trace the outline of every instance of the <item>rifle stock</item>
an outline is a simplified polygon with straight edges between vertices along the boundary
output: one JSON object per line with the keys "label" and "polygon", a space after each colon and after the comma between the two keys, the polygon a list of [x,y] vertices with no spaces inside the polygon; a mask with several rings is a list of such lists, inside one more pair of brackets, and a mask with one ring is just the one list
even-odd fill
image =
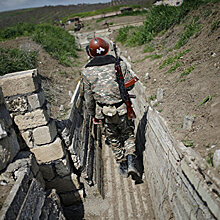
{"label": "rifle stock", "polygon": [[123,101],[126,105],[127,109],[127,114],[129,119],[133,119],[136,118],[136,115],[132,107],[132,103],[131,102],[130,97],[126,88],[134,84],[139,79],[136,77],[134,77],[130,80],[125,83],[124,80],[124,78],[120,64],[120,62],[119,58],[117,54],[117,51],[115,43],[114,43],[113,47],[115,52],[116,58],[115,68],[116,72],[116,80],[119,85],[119,88],[121,96]]}

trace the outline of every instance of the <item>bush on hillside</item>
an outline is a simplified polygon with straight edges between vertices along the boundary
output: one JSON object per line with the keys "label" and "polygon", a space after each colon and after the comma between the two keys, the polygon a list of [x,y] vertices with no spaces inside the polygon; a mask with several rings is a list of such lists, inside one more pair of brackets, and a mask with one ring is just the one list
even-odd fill
{"label": "bush on hillside", "polygon": [[2,40],[6,40],[11,39],[22,36],[32,36],[33,40],[42,45],[42,46],[53,58],[58,59],[60,63],[67,66],[71,66],[72,65],[71,61],[71,57],[77,57],[76,51],[77,49],[75,41],[75,37],[69,34],[67,31],[60,27],[56,27],[48,24],[35,25],[26,23],[20,23],[12,27],[7,28],[0,32],[0,39]]}
{"label": "bush on hillside", "polygon": [[31,69],[36,68],[37,62],[37,52],[33,51],[33,52],[18,50],[20,49],[6,49],[0,48],[0,75],[3,75],[9,73]]}
{"label": "bush on hillside", "polygon": [[[153,6],[147,14],[144,24],[141,28],[139,27],[136,28],[132,31],[128,32],[129,27],[126,27],[119,30],[119,33],[117,37],[117,40],[123,43],[125,43],[125,42],[130,46],[141,45],[149,42],[160,32],[168,29],[173,25],[180,23],[181,19],[185,17],[188,13],[188,12],[197,8],[202,4],[209,3],[207,2],[214,1],[220,1],[218,0],[184,0],[184,2],[181,6],[177,7],[164,5],[157,6]],[[126,42],[123,37],[119,35],[125,35],[124,34],[127,30],[128,36],[126,36]]]}
{"label": "bush on hillside", "polygon": [[29,36],[33,34],[31,33],[33,33],[35,29],[35,25],[34,25],[30,23],[20,23],[16,24],[16,25],[12,27],[8,27],[1,31],[0,32],[0,39],[2,40],[11,39],[22,36]]}
{"label": "bush on hillside", "polygon": [[76,51],[77,49],[74,36],[70,35],[68,32],[63,29],[59,27],[55,27],[50,25],[45,24],[43,25],[38,25],[33,35],[33,40],[42,45],[42,46],[53,58],[58,59],[60,63],[65,65],[67,66],[71,66],[72,64],[70,60],[70,57],[77,57]]}

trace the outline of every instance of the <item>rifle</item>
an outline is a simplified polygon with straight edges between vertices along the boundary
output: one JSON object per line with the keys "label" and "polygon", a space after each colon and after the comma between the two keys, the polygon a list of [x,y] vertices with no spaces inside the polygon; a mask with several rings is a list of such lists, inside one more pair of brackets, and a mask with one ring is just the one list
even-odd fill
{"label": "rifle", "polygon": [[134,96],[130,96],[126,88],[132,85],[138,81],[138,78],[136,77],[134,77],[130,80],[126,82],[125,83],[124,78],[120,64],[120,60],[118,56],[117,51],[116,45],[114,42],[113,47],[115,53],[116,59],[115,67],[116,73],[116,80],[119,85],[119,88],[122,99],[125,104],[126,104],[128,117],[130,119],[136,118],[136,115],[131,105],[132,105],[130,98],[134,98]]}

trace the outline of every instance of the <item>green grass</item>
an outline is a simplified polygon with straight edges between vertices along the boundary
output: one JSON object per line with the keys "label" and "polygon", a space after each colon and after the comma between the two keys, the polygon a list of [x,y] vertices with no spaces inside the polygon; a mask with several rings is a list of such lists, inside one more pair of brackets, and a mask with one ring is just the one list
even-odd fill
{"label": "green grass", "polygon": [[176,44],[174,48],[176,49],[180,49],[182,46],[186,44],[191,37],[201,30],[201,24],[197,23],[197,18],[195,18],[195,20],[194,18],[190,24],[185,26],[185,29],[180,38]]}
{"label": "green grass", "polygon": [[171,67],[170,68],[166,73],[167,74],[172,73],[178,68],[182,65],[182,63],[178,61],[177,60],[176,64]]}
{"label": "green grass", "polygon": [[[126,40],[120,36],[124,31],[119,32],[117,37],[118,41],[120,38],[123,42],[123,43],[129,46],[142,45],[149,42],[156,36],[160,33],[165,31],[175,24],[179,24],[184,17],[191,11],[197,9],[200,5],[205,4],[209,2],[214,2],[214,0],[184,0],[184,2],[181,6],[177,7],[160,5],[160,6],[153,6],[147,14],[143,26],[134,28],[133,30],[127,33]],[[191,26],[187,27],[177,46],[180,48],[187,40],[189,36],[197,31],[199,27],[192,24]]]}
{"label": "green grass", "polygon": [[192,66],[188,68],[182,73],[181,72],[180,78],[182,78],[187,75],[188,75],[194,70],[194,66]]}
{"label": "green grass", "polygon": [[36,26],[36,25],[29,23],[19,23],[14,26],[5,28],[1,31],[0,32],[0,40],[6,40],[11,39],[22,36],[31,36],[35,30]]}
{"label": "green grass", "polygon": [[174,53],[176,54],[174,56],[170,56],[165,60],[163,62],[160,66],[159,69],[161,69],[171,64],[172,64],[178,60],[183,56],[189,52],[191,50],[189,49],[187,50],[185,50],[178,53]]}
{"label": "green grass", "polygon": [[217,20],[213,21],[210,27],[211,32],[213,32],[219,28],[220,26],[220,20]]}
{"label": "green grass", "polygon": [[193,148],[194,146],[194,144],[192,140],[182,140],[182,142],[186,147],[190,147]]}
{"label": "green grass", "polygon": [[206,160],[207,164],[211,167],[213,167],[213,158],[214,154],[210,152],[206,158]]}
{"label": "green grass", "polygon": [[154,51],[155,49],[152,45],[148,44],[146,45],[145,46],[143,52],[144,53],[150,53]]}
{"label": "green grass", "polygon": [[147,98],[148,103],[149,102],[152,101],[156,99],[156,95],[151,95],[151,96]]}
{"label": "green grass", "polygon": [[1,76],[8,73],[12,73],[13,72],[26,70],[36,68],[37,60],[37,52],[33,51],[35,52],[24,51],[17,49],[6,49],[0,48],[0,74]]}
{"label": "green grass", "polygon": [[207,97],[202,100],[202,102],[197,106],[200,106],[212,100],[213,96],[209,95]]}
{"label": "green grass", "polygon": [[33,35],[33,40],[42,45],[42,46],[53,58],[58,59],[60,63],[64,65],[69,66],[73,65],[70,58],[72,57],[76,58],[77,56],[76,52],[77,48],[75,42],[75,38],[66,31],[63,29],[59,27],[55,27],[50,25],[38,25]]}
{"label": "green grass", "polygon": [[[54,58],[58,60],[61,64],[66,66],[70,66],[74,65],[73,61],[77,56],[77,47],[75,41],[75,37],[71,35],[65,30],[63,28],[57,27],[47,24],[35,25],[31,24],[20,23],[14,26],[6,28],[0,32],[0,40],[6,40],[11,39],[22,36],[30,36],[34,41],[38,43]],[[11,50],[7,53],[4,49],[1,49],[0,66],[0,71],[1,75],[10,72],[12,72],[35,68],[36,56],[36,52],[30,52],[30,53],[23,51],[15,50]]]}

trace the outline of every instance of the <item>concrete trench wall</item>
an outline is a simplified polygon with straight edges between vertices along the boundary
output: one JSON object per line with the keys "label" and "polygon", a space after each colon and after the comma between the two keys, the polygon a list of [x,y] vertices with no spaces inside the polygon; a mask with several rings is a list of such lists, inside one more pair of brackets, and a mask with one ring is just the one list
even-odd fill
{"label": "concrete trench wall", "polygon": [[[137,115],[136,126],[136,136],[137,146],[139,154],[143,160],[144,172],[145,179],[148,184],[151,197],[152,203],[156,218],[161,220],[174,218],[179,220],[192,219],[220,219],[220,179],[210,170],[208,168],[205,160],[200,157],[193,149],[187,148],[180,142],[174,138],[169,130],[165,120],[159,115],[161,114],[146,103],[147,97],[144,85],[138,80],[133,93],[138,97],[132,101]],[[130,65],[125,58],[123,58],[127,63],[131,72],[133,72]]]}

